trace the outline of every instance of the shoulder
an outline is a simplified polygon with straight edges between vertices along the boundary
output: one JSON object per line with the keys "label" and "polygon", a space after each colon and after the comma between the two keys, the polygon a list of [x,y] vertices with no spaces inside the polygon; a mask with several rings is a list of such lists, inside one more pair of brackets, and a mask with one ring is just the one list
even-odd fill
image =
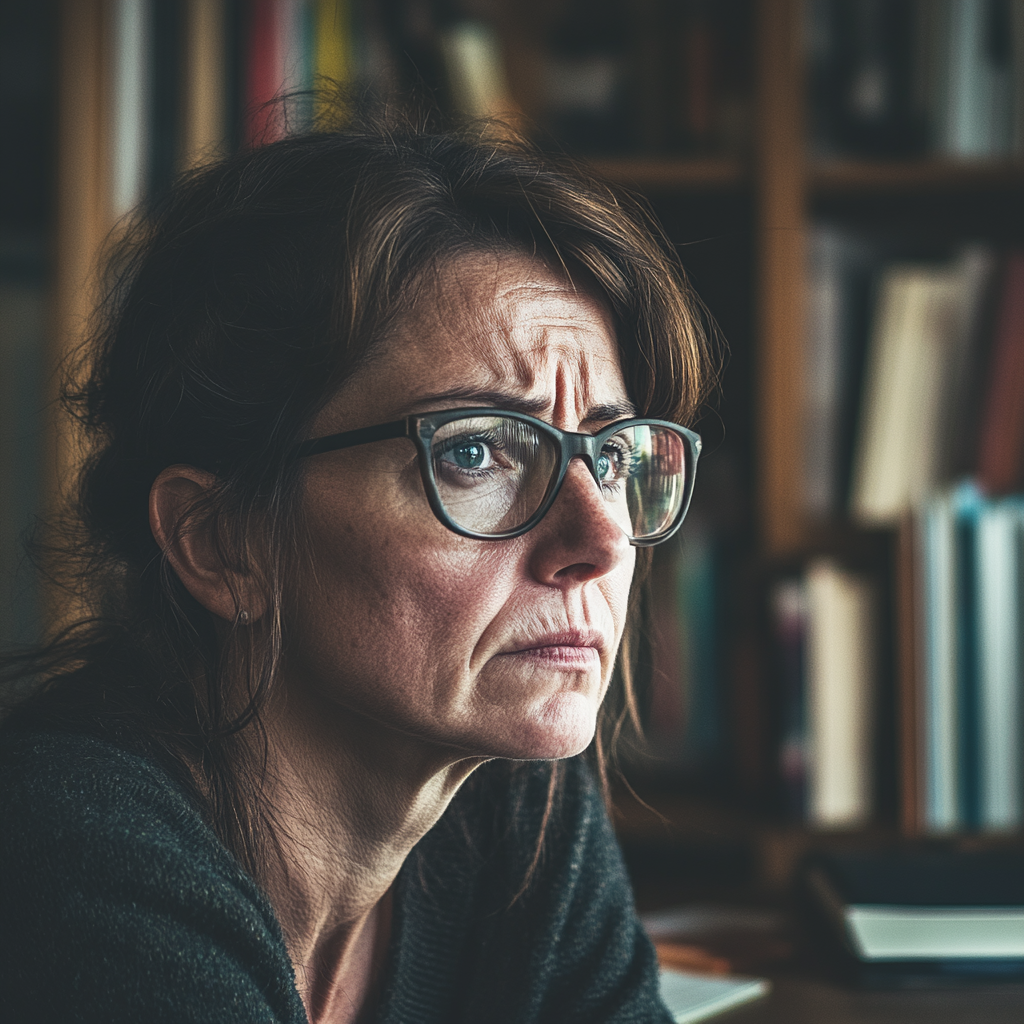
{"label": "shoulder", "polygon": [[[279,927],[267,900],[207,825],[185,793],[155,761],[100,740],[79,734],[38,732],[0,735],[0,959],[0,1003],[32,1007],[33,1017],[76,1019],[181,1019],[192,1004],[218,1008],[224,998],[234,1003],[220,1019],[290,1020],[297,999]],[[283,1013],[270,1012],[275,1002]]]}
{"label": "shoulder", "polygon": [[205,869],[237,878],[241,871],[210,830],[185,794],[153,760],[81,733],[33,732],[0,736],[0,810],[6,825],[0,844],[0,855],[5,863],[18,862],[27,869],[34,863],[63,862],[61,876],[77,876],[88,860],[90,870],[116,874],[126,885],[132,881],[134,868],[148,875],[182,850],[203,855],[200,862]]}

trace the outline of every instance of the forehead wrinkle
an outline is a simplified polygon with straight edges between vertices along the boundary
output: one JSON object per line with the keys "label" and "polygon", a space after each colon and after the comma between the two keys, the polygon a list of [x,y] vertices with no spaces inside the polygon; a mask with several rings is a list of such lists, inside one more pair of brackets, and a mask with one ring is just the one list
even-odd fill
{"label": "forehead wrinkle", "polygon": [[395,324],[389,342],[381,346],[374,366],[364,365],[361,380],[353,381],[325,419],[334,429],[365,425],[408,412],[422,403],[422,396],[447,392],[507,394],[531,405],[542,418],[584,422],[590,409],[630,406],[621,376],[613,320],[604,300],[589,290],[574,288],[537,260],[508,258],[456,261],[425,287]]}

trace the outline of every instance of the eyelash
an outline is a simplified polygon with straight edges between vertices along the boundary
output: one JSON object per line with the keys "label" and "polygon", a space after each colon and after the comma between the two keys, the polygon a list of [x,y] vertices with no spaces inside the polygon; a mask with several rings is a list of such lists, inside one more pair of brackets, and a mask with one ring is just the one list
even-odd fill
{"label": "eyelash", "polygon": [[[467,444],[480,443],[486,445],[492,453],[505,452],[505,447],[493,432],[479,432],[472,435],[455,438],[446,443],[439,453],[439,461],[459,447]],[[473,477],[483,475],[491,471],[489,469],[481,470],[469,469],[455,466],[459,473]]]}
{"label": "eyelash", "polygon": [[[612,481],[602,481],[601,486],[606,488],[619,487],[623,478],[630,476],[637,459],[634,449],[610,438],[602,447],[601,453],[605,453],[609,447],[614,449],[613,457],[624,471]],[[439,457],[443,457],[462,445],[476,443],[486,444],[492,453],[506,452],[506,448],[494,432],[484,432],[451,439],[439,453]],[[492,471],[489,469],[479,470],[455,467],[459,473],[471,477],[480,477]]]}

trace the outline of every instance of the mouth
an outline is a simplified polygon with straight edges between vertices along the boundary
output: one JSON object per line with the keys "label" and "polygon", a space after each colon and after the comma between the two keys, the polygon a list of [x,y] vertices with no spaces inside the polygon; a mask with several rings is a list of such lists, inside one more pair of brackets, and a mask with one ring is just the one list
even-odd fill
{"label": "mouth", "polygon": [[541,662],[549,665],[571,668],[587,668],[599,666],[604,640],[602,634],[591,630],[567,630],[515,642],[507,649],[499,652],[499,656]]}

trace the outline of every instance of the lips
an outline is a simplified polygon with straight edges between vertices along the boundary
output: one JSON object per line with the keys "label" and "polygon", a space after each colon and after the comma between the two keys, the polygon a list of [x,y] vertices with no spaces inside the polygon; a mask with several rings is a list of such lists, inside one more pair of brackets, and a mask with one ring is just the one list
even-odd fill
{"label": "lips", "polygon": [[537,659],[566,665],[581,666],[599,663],[601,650],[605,647],[605,638],[600,632],[592,630],[570,629],[515,641],[498,654],[505,656],[514,656]]}

